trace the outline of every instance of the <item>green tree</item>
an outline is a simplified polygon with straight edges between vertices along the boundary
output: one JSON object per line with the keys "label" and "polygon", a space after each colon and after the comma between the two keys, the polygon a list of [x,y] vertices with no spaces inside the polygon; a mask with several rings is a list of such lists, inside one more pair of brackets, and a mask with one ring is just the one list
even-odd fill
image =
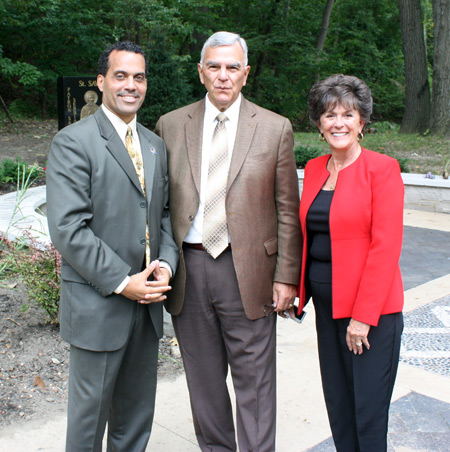
{"label": "green tree", "polygon": [[[284,0],[107,0],[95,4],[89,0],[3,0],[0,4],[0,36],[7,65],[13,62],[28,63],[41,74],[36,86],[32,89],[18,82],[17,76],[2,79],[0,93],[8,104],[21,97],[43,114],[55,116],[56,96],[56,80],[59,75],[95,75],[99,53],[111,42],[127,39],[137,42],[149,52],[150,62],[149,94],[141,115],[151,126],[159,114],[204,96],[205,91],[198,79],[196,67],[204,41],[211,33],[221,30],[237,32],[245,38],[249,46],[249,62],[252,68],[244,95],[261,105],[289,117],[296,128],[310,127],[306,115],[306,100],[317,73],[323,78],[333,73],[353,74],[365,80],[372,89],[375,101],[374,118],[400,121],[403,111],[404,85],[403,60],[398,8],[394,2],[387,0],[368,2],[361,0],[332,1]],[[431,40],[432,28],[429,14],[425,19],[429,61],[433,58]],[[329,11],[328,31],[325,35],[324,11]]]}
{"label": "green tree", "polygon": [[428,78],[428,67],[426,53],[426,47],[424,37],[424,30],[420,0],[398,0],[402,38],[404,59],[405,77],[405,107],[400,131],[403,133],[412,133],[416,132],[423,133],[429,128],[430,112],[430,88]]}
{"label": "green tree", "polygon": [[433,79],[432,101],[431,112],[431,131],[433,134],[450,136],[450,37],[450,0],[433,0],[434,38]]}
{"label": "green tree", "polygon": [[[152,31],[160,26],[169,40],[179,40],[187,34],[186,27],[173,8],[165,6],[163,2],[153,0],[105,0],[100,3],[94,3],[88,0],[3,0],[0,12],[0,40],[4,45],[4,58],[29,64],[36,68],[42,75],[39,81],[39,89],[28,90],[24,88],[18,91],[18,95],[27,99],[30,104],[38,105],[42,113],[55,115],[56,97],[56,80],[59,75],[83,75],[96,73],[98,57],[103,49],[110,43],[120,40],[130,39],[145,46],[151,39]],[[7,100],[12,101],[11,94],[7,88],[0,92]]]}
{"label": "green tree", "polygon": [[[159,117],[163,114],[187,104],[195,100],[192,95],[192,87],[188,84],[183,67],[183,59],[174,54],[173,50],[166,35],[160,30],[153,30],[146,45],[149,63],[148,85],[146,99],[144,104],[139,113],[139,121],[153,129]],[[186,58],[189,62],[191,58]]]}
{"label": "green tree", "polygon": [[[8,84],[11,88],[17,88],[19,84],[26,88],[35,89],[40,89],[39,83],[42,78],[42,74],[35,66],[22,62],[13,62],[11,59],[3,57],[3,49],[0,45],[0,80],[3,87]],[[12,119],[0,91],[0,100],[1,104],[9,118],[11,122]]]}
{"label": "green tree", "polygon": [[384,0],[362,3],[358,0],[348,0],[344,2],[337,2],[333,9],[323,57],[320,63],[320,71],[322,78],[326,75],[338,72],[357,76],[366,82],[371,89],[374,99],[374,119],[400,120],[403,112],[403,95],[402,88],[404,79],[403,70],[403,57],[401,49],[401,35],[399,27],[398,7],[390,1]]}

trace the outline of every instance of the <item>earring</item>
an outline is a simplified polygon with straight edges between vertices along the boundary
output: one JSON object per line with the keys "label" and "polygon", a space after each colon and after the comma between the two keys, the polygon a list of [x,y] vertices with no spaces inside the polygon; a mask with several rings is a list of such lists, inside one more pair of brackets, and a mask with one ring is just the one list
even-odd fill
{"label": "earring", "polygon": [[325,142],[325,138],[323,132],[320,132],[319,137],[319,141],[323,142],[324,140]]}
{"label": "earring", "polygon": [[357,137],[357,141],[359,142],[364,140],[364,134],[361,130],[361,133],[360,131]]}

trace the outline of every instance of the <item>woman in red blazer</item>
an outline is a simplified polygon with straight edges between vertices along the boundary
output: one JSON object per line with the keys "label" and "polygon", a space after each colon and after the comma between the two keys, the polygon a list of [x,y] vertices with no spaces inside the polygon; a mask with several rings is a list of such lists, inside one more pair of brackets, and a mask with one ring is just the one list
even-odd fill
{"label": "woman in red blazer", "polygon": [[372,109],[372,98],[368,86],[356,77],[334,75],[312,87],[309,98],[309,113],[311,122],[319,128],[320,138],[328,143],[331,154],[312,159],[306,166],[300,210],[300,217],[304,239],[302,272],[299,293],[301,310],[311,295],[315,306],[319,355],[323,389],[333,437],[338,452],[386,452],[386,443],[389,406],[398,365],[402,328],[403,287],[399,265],[402,242],[404,188],[397,160],[365,149],[359,145],[365,124],[369,121]]}

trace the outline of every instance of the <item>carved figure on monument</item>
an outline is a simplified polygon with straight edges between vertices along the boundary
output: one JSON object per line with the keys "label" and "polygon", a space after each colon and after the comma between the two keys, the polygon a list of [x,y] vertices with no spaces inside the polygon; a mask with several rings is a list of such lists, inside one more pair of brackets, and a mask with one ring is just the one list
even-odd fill
{"label": "carved figure on monument", "polygon": [[96,103],[98,99],[98,95],[95,91],[91,90],[88,90],[84,95],[84,99],[86,103],[82,108],[81,111],[80,115],[80,119],[82,119],[91,115],[95,113],[99,107]]}

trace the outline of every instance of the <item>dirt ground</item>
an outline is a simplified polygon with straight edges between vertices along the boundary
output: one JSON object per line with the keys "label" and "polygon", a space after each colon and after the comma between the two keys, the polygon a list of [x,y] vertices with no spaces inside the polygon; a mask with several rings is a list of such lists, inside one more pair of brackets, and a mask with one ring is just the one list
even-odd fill
{"label": "dirt ground", "polygon": [[[33,419],[43,419],[47,416],[64,411],[67,403],[69,360],[69,346],[60,338],[58,326],[49,323],[43,311],[28,300],[23,286],[16,280],[3,280],[0,286],[0,425],[4,426],[12,423],[23,422]],[[171,379],[181,374],[183,370],[177,346],[174,346],[172,336],[164,336],[160,343],[158,373],[159,379]],[[29,304],[28,310],[24,311],[21,306]]]}
{"label": "dirt ground", "polygon": [[[24,288],[19,281],[12,279],[6,280],[0,277],[0,425],[24,422],[33,419],[44,419],[49,415],[64,411],[67,401],[69,358],[69,346],[61,340],[57,326],[50,324],[46,321],[45,313],[28,299]],[[9,126],[0,125],[0,159],[9,158],[14,160],[19,157],[29,163],[38,163],[45,166],[52,139],[57,131],[57,121],[27,121],[19,121]],[[158,366],[159,379],[169,379],[174,378],[183,372],[179,351],[171,336],[164,336],[160,343],[160,356]],[[12,185],[0,187],[0,195],[13,190]],[[29,305],[29,310],[22,311],[22,305]],[[45,183],[45,180],[39,180],[38,184]]]}
{"label": "dirt ground", "polygon": [[12,124],[7,123],[0,126],[0,151],[1,159],[7,158],[15,160],[17,156],[29,163],[37,163],[41,166],[45,166],[52,139],[57,132],[57,120],[40,121],[30,120],[22,121],[17,121]]}

